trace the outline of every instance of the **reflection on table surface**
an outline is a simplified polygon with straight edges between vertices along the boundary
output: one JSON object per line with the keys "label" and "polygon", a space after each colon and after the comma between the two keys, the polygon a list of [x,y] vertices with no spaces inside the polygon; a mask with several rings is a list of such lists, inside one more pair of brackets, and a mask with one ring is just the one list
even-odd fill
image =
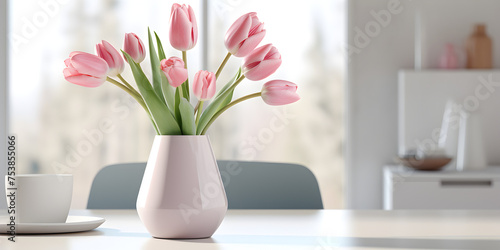
{"label": "reflection on table surface", "polygon": [[351,211],[347,210],[229,210],[224,221],[212,238],[200,239],[184,239],[176,240],[152,238],[140,221],[135,210],[80,210],[71,212],[72,215],[82,215],[103,217],[107,221],[97,229],[88,232],[44,235],[18,235],[16,243],[9,242],[5,235],[0,236],[0,244],[2,250],[33,249],[41,250],[50,249],[196,249],[500,249],[500,211],[392,211],[370,210]]}

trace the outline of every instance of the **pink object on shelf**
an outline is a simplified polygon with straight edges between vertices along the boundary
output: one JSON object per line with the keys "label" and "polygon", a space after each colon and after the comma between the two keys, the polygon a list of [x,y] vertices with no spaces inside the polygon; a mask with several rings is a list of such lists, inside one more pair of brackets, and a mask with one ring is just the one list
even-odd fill
{"label": "pink object on shelf", "polygon": [[458,57],[455,51],[453,44],[449,43],[445,45],[446,46],[444,54],[441,56],[440,63],[440,68],[445,69],[454,69],[458,68]]}

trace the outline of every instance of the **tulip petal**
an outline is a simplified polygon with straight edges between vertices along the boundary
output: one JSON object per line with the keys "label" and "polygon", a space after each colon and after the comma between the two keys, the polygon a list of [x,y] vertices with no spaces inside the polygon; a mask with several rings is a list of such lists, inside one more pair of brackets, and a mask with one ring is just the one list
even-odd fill
{"label": "tulip petal", "polygon": [[267,95],[263,95],[262,97],[265,103],[269,105],[277,106],[280,105],[285,105],[293,103],[299,100],[300,100],[300,96],[295,92],[291,91],[279,91],[281,92],[274,91],[270,91]]}
{"label": "tulip petal", "polygon": [[70,58],[74,56],[74,55],[81,54],[87,54],[89,53],[78,51],[75,51],[71,52],[69,56]]}
{"label": "tulip petal", "polygon": [[102,44],[97,44],[96,47],[96,53],[100,58],[104,59],[107,63],[109,68],[113,68],[114,66],[114,62],[113,58],[110,53],[106,50]]}
{"label": "tulip petal", "polygon": [[86,75],[73,75],[65,77],[66,80],[74,84],[79,85],[85,87],[90,87],[92,88],[101,86],[105,81],[104,79],[100,78],[98,78]]}
{"label": "tulip petal", "polygon": [[188,4],[188,9],[189,19],[192,25],[191,38],[191,42],[190,49],[194,47],[196,45],[198,36],[198,30],[197,23],[193,8],[189,5]]}
{"label": "tulip petal", "polygon": [[272,44],[266,44],[252,51],[248,56],[244,58],[243,64],[244,66],[252,63],[264,60],[264,59],[266,55],[271,49],[273,47]]}
{"label": "tulip petal", "polygon": [[170,85],[174,87],[177,87],[187,80],[188,76],[188,74],[187,69],[184,68],[184,64],[183,60],[177,57],[173,56],[168,59],[163,59],[160,64],[161,69],[165,75]]}
{"label": "tulip petal", "polygon": [[76,54],[71,57],[71,65],[76,69],[82,74],[90,75],[100,77],[106,76],[108,72],[108,66],[105,60],[94,55],[86,53]]}
{"label": "tulip petal", "polygon": [[248,38],[248,35],[251,28],[252,20],[249,15],[244,15],[237,20],[229,29],[226,34],[225,45],[228,51],[233,54],[233,55],[237,53],[241,43]]}
{"label": "tulip petal", "polygon": [[263,87],[261,96],[265,103],[272,105],[284,105],[292,103],[298,101],[301,97],[296,93],[297,85],[291,82],[282,80],[274,80],[266,83]]}
{"label": "tulip petal", "polygon": [[190,12],[188,8],[184,5],[175,9],[173,5],[170,23],[171,24],[169,32],[169,35],[171,46],[179,50],[183,51],[191,49],[195,45],[197,37],[197,29],[196,25],[191,22],[190,18],[195,20],[193,11]]}
{"label": "tulip petal", "polygon": [[125,36],[124,44],[123,49],[134,61],[134,62],[139,63],[143,61],[145,59],[146,53],[144,45],[142,41],[136,34],[132,33],[126,33]]}
{"label": "tulip petal", "polygon": [[195,76],[193,82],[193,92],[198,99],[202,101],[211,99],[215,94],[216,88],[215,74],[212,72],[201,70],[195,74]]}
{"label": "tulip petal", "polygon": [[[103,39],[102,44],[104,48],[109,54],[111,57],[112,62],[113,60],[113,68],[115,68],[118,73],[119,74],[123,72],[124,68],[124,60],[120,53],[109,43]],[[106,60],[108,62],[108,66],[109,66],[109,62]]]}
{"label": "tulip petal", "polygon": [[265,36],[266,32],[264,29],[263,31],[247,38],[247,39],[243,41],[236,54],[233,54],[234,56],[239,57],[244,57],[251,53],[258,45],[261,42]]}
{"label": "tulip petal", "polygon": [[71,61],[70,58],[66,59],[64,62],[66,67],[69,67],[71,65]]}
{"label": "tulip petal", "polygon": [[67,77],[75,75],[79,75],[81,73],[77,73],[79,72],[75,69],[70,67],[66,68],[63,71],[64,77]]}
{"label": "tulip petal", "polygon": [[261,80],[266,78],[272,74],[278,69],[282,62],[281,59],[274,59],[270,60],[266,60],[261,62],[256,66],[245,73],[245,77],[250,80],[255,81]]}

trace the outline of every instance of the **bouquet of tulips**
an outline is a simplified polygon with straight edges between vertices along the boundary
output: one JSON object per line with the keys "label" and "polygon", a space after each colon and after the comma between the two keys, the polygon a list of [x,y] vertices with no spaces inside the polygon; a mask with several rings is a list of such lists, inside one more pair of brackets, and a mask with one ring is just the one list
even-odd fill
{"label": "bouquet of tulips", "polygon": [[[105,41],[96,45],[96,55],[83,52],[72,52],[65,61],[66,67],[63,72],[66,80],[72,83],[86,87],[97,87],[108,81],[130,94],[147,112],[158,135],[204,135],[214,120],[229,108],[243,101],[260,96],[268,105],[283,105],[295,102],[301,98],[296,94],[297,87],[294,83],[283,80],[273,80],[264,84],[261,91],[233,100],[233,91],[243,80],[258,81],[266,78],[275,72],[281,64],[281,55],[275,47],[269,44],[256,48],[265,36],[266,31],[254,12],[248,13],[238,18],[226,33],[225,43],[228,53],[215,73],[203,70],[197,71],[192,82],[192,92],[197,99],[197,104],[193,106],[191,101],[186,52],[196,46],[198,33],[196,20],[193,9],[188,5],[173,4],[171,14],[169,36],[171,46],[182,52],[182,59],[174,56],[167,58],[160,40],[156,32],[152,35],[148,28],[149,61],[150,60],[152,76],[148,79],[141,67],[141,62],[146,58],[146,48],[140,38],[134,33],[125,34],[123,50],[119,52],[109,43]],[[243,58],[242,66],[230,81],[216,93],[216,84],[218,76],[231,56]],[[138,91],[121,75],[125,66],[125,60],[130,65]],[[204,102],[210,100],[210,104],[204,108]]]}

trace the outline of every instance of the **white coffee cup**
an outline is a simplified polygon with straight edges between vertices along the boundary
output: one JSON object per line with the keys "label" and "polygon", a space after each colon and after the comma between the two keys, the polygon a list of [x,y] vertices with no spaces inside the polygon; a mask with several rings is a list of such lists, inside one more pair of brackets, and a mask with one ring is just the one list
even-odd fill
{"label": "white coffee cup", "polygon": [[11,213],[10,216],[15,216],[16,223],[65,223],[68,216],[71,203],[73,187],[73,176],[69,174],[28,174],[26,175],[6,176],[5,181],[6,195],[8,207],[14,207],[15,213]]}

